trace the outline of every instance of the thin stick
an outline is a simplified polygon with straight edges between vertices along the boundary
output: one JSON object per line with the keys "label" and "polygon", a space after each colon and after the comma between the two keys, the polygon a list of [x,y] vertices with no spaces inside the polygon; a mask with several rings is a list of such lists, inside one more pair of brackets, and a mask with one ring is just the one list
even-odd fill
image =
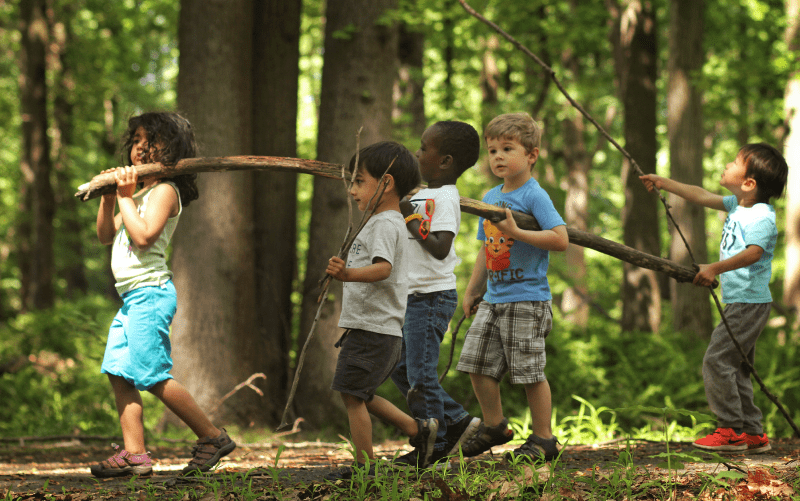
{"label": "thin stick", "polygon": [[262,373],[253,373],[247,380],[243,382],[238,384],[235,388],[222,397],[215,406],[208,412],[212,414],[220,407],[223,402],[240,390],[246,386],[250,388],[262,397],[264,395],[262,390],[252,384],[253,380],[261,378],[266,379],[266,375]]}
{"label": "thin stick", "polygon": [[[546,64],[532,52],[497,25],[477,12],[463,0],[458,1],[468,13],[493,29],[541,66],[548,74],[559,90],[571,104],[575,108],[596,127],[598,131],[626,157],[639,175],[645,174],[630,154],[615,140],[605,130],[583,107],[572,98],[556,77],[553,69]],[[723,322],[731,339],[739,350],[746,364],[756,378],[765,394],[776,404],[791,426],[795,431],[796,435],[800,438],[800,432],[792,419],[775,396],[769,392],[745,354],[738,342],[734,337],[718,299],[711,286],[709,288],[715,300]],[[679,225],[670,212],[670,207],[660,190],[655,191],[664,206],[667,217],[674,226],[683,242],[693,264],[696,268],[697,264],[694,255]]]}
{"label": "thin stick", "polygon": [[793,429],[797,437],[800,437],[800,430],[777,397],[769,391],[765,384],[748,358],[741,345],[734,336],[727,319],[724,314],[720,301],[713,289],[709,287],[710,292],[721,315],[722,322],[725,326],[730,338],[742,356],[742,360],[761,388],[762,392],[775,404]]}
{"label": "thin stick", "polygon": [[[365,211],[357,231],[352,232],[352,206],[349,197],[349,191],[354,181],[359,161],[359,146],[361,127],[357,134],[356,164],[350,179],[350,185],[346,184],[349,214],[349,222],[344,241],[338,254],[340,258],[345,259],[353,242],[358,234],[375,211],[381,199],[386,187],[385,177],[397,158],[393,159],[380,179],[378,188],[367,204],[373,208],[369,211]],[[299,357],[297,366],[288,398],[282,416],[281,423],[275,431],[279,431],[289,426],[287,419],[289,411],[294,399],[308,346],[314,333],[324,305],[332,276],[326,274],[321,283],[322,291],[318,299],[319,305],[316,312],[315,317]],[[341,173],[342,179],[345,179],[343,167]]]}

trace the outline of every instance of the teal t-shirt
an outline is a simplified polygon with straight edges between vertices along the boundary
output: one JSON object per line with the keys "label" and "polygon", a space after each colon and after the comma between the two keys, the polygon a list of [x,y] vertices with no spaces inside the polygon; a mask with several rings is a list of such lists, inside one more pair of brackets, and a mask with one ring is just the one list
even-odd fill
{"label": "teal t-shirt", "polygon": [[758,203],[750,207],[740,207],[735,196],[731,195],[723,198],[728,215],[724,224],[720,246],[720,260],[724,260],[745,250],[748,245],[757,245],[763,249],[763,254],[757,262],[749,266],[726,272],[720,275],[720,282],[722,289],[722,300],[726,303],[766,303],[773,302],[769,286],[771,276],[771,265],[777,240],[777,231],[775,210],[771,204]]}
{"label": "teal t-shirt", "polygon": [[[485,243],[487,273],[488,273],[487,290],[483,299],[492,304],[528,301],[546,301],[552,298],[546,273],[549,265],[549,251],[521,242],[510,239],[496,228],[488,219],[480,218],[477,239]],[[565,224],[546,192],[533,177],[524,185],[510,193],[502,193],[502,184],[490,190],[483,198],[484,203],[521,212],[535,217],[542,229],[547,230]]]}

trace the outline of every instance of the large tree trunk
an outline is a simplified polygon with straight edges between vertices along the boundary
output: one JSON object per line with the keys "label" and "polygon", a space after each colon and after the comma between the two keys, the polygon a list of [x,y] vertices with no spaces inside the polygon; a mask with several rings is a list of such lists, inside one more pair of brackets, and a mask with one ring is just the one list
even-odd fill
{"label": "large tree trunk", "polygon": [[[264,402],[266,416],[271,424],[278,425],[286,397],[290,374],[291,335],[293,322],[291,294],[296,271],[296,240],[297,174],[289,172],[272,172],[260,171],[254,173],[253,189],[256,261],[255,268],[257,294],[257,336],[266,343],[262,371],[266,374],[265,391],[270,397]],[[297,98],[301,0],[260,0],[255,3],[253,78],[254,85],[253,154],[296,157]]]}
{"label": "large tree trunk", "polygon": [[[702,68],[704,57],[702,42],[705,1],[701,0],[670,0],[670,13],[667,112],[671,174],[672,178],[684,183],[701,186],[703,182],[703,136],[702,95],[692,80]],[[674,283],[671,287],[674,329],[690,331],[702,338],[709,338],[712,327],[711,306],[707,289],[692,285]],[[687,202],[681,198],[670,195],[669,200],[672,213],[680,226],[697,263],[703,264],[708,262],[705,209]],[[673,227],[670,252],[671,258],[680,263],[690,265],[692,260],[678,232]]]}
{"label": "large tree trunk", "polygon": [[[618,7],[614,32],[615,60],[619,81],[620,94],[624,110],[624,125],[625,147],[645,173],[654,173],[658,148],[656,136],[657,78],[657,49],[655,12],[652,3],[646,0],[628,0]],[[624,244],[652,255],[660,255],[658,199],[644,189],[636,171],[626,158],[623,165],[622,179],[625,185],[625,205],[622,215]],[[661,317],[661,299],[657,273],[624,262],[623,267],[622,299],[623,305],[621,324],[623,330],[658,331]]]}
{"label": "large tree trunk", "polygon": [[[360,140],[360,147],[391,137],[392,86],[396,75],[397,45],[397,28],[376,22],[390,9],[397,6],[396,0],[331,0],[327,3],[325,38],[325,57],[322,79],[318,147],[318,160],[345,164],[356,151],[356,134],[360,127],[364,127]],[[341,332],[337,327],[341,303],[341,282],[333,281],[328,295],[334,299],[325,304],[313,339],[308,348],[303,373],[298,386],[294,411],[315,426],[346,425],[344,412],[333,413],[334,408],[343,409],[340,400],[330,389],[338,351],[332,347]],[[300,342],[304,343],[317,310],[318,280],[323,276],[327,260],[338,253],[346,230],[348,212],[344,182],[315,177],[306,274],[304,282]],[[350,33],[347,37],[333,36],[337,33]]]}
{"label": "large tree trunk", "polygon": [[[221,397],[254,373],[264,371],[269,347],[256,326],[256,285],[253,234],[253,172],[205,173],[198,177],[200,198],[184,211],[174,237],[172,261],[179,305],[173,325],[174,377],[185,385],[206,412],[215,408]],[[203,155],[241,154],[252,150],[252,44],[253,0],[182,0],[179,22],[180,71],[178,81],[178,105],[193,126]],[[212,419],[244,425],[263,419],[264,398],[245,388],[230,398],[211,415]]]}
{"label": "large tree trunk", "polygon": [[20,4],[20,23],[21,43],[20,60],[21,66],[20,87],[22,122],[22,152],[21,167],[23,174],[22,199],[26,205],[19,233],[20,239],[27,239],[20,251],[20,258],[23,288],[22,301],[23,308],[43,309],[52,306],[54,302],[53,278],[54,258],[54,233],[55,197],[50,178],[52,169],[48,133],[46,62],[46,47],[51,31],[45,13],[47,6],[45,0],[28,0]]}
{"label": "large tree trunk", "polygon": [[[789,133],[785,142],[784,152],[790,166],[786,192],[786,265],[784,283],[784,302],[800,310],[800,173],[799,169],[800,163],[800,71],[794,71],[787,84],[785,96],[785,107],[787,119],[789,123]],[[786,7],[788,24],[785,39],[788,47],[793,51],[800,51],[800,0],[786,0]]]}

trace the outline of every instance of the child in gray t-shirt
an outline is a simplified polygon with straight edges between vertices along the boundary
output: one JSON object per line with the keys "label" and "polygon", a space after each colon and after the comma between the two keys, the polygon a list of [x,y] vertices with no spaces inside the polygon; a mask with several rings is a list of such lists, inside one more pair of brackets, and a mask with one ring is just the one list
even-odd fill
{"label": "child in gray t-shirt", "polygon": [[[345,283],[339,325],[346,330],[336,347],[341,346],[332,388],[340,393],[347,411],[356,458],[356,468],[367,469],[366,460],[373,461],[371,413],[396,426],[410,437],[410,444],[431,454],[438,427],[436,419],[413,419],[384,398],[375,395],[376,390],[390,375],[399,361],[408,288],[405,246],[407,242],[405,222],[399,208],[399,201],[419,183],[418,161],[404,146],[394,142],[379,142],[359,151],[359,165],[355,166],[355,156],[350,160],[350,171],[355,170],[355,177],[350,193],[361,211],[373,211],[373,215],[355,240],[345,261],[337,257],[332,257],[326,270],[329,275]],[[353,468],[346,467],[327,476],[331,480],[353,478]],[[379,199],[378,193],[381,186],[386,188]],[[373,472],[374,465],[367,472]]]}

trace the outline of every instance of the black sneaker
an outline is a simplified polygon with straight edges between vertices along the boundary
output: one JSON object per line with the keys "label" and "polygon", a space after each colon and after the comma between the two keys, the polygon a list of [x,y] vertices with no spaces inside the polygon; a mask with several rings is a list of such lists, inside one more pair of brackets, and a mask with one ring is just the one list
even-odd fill
{"label": "black sneaker", "polygon": [[351,467],[342,467],[332,472],[325,475],[324,479],[333,482],[340,480],[350,480],[354,478],[375,478],[375,465],[371,464],[368,470],[365,464],[358,463]]}
{"label": "black sneaker", "polygon": [[477,431],[470,440],[461,446],[461,449],[464,457],[471,457],[479,455],[495,446],[503,445],[513,439],[514,433],[508,426],[508,420],[504,418],[498,426],[490,427],[485,426],[485,423],[481,423]]}
{"label": "black sneaker", "polygon": [[[418,432],[414,437],[409,440],[409,444],[414,447],[417,455],[419,456],[416,461],[417,467],[422,468],[427,467],[430,461],[432,455],[438,429],[438,421],[433,418],[424,419],[415,418],[418,428]],[[409,456],[407,454],[401,457]]]}
{"label": "black sneaker", "polygon": [[505,457],[508,461],[512,461],[516,458],[526,460],[532,462],[538,461],[542,462],[551,461],[559,456],[559,450],[557,446],[560,443],[555,436],[549,439],[543,439],[531,433],[524,444],[512,451],[506,452]]}
{"label": "black sneaker", "polygon": [[448,427],[445,435],[447,455],[453,455],[458,454],[459,447],[469,441],[479,429],[481,422],[480,418],[467,416],[457,423]]}

